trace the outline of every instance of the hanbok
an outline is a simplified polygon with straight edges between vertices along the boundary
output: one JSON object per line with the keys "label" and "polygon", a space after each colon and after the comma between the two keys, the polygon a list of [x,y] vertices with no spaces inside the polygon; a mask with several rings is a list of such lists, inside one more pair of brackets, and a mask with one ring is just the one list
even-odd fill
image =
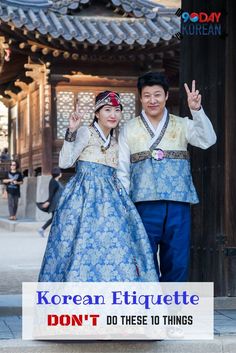
{"label": "hanbok", "polygon": [[65,141],[60,156],[60,167],[67,167],[73,164],[76,157],[76,173],[66,185],[62,194],[55,212],[39,277],[39,282],[64,282],[68,281],[81,282],[104,282],[115,281],[119,282],[134,281],[158,281],[151,248],[148,238],[138,212],[117,177],[116,170],[118,159],[118,147],[115,139],[111,137],[108,148],[104,147],[104,140],[98,130],[94,126],[80,128],[77,132],[76,140],[72,142]]}

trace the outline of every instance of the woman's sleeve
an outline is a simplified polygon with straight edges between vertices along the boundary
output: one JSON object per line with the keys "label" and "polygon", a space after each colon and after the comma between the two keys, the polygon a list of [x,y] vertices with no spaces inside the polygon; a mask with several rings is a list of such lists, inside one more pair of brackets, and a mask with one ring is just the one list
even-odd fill
{"label": "woman's sleeve", "polygon": [[76,160],[77,160],[81,153],[88,144],[90,135],[88,127],[84,126],[80,128],[76,131],[77,132],[70,134],[67,129],[65,138],[62,149],[61,149],[59,157],[59,167],[63,169],[65,169],[73,166]]}
{"label": "woman's sleeve", "polygon": [[18,182],[23,182],[23,176],[20,172],[17,179]]}
{"label": "woman's sleeve", "polygon": [[127,192],[128,193],[129,193],[130,183],[130,151],[127,139],[126,124],[121,131],[119,137],[119,162],[117,171],[117,175]]}

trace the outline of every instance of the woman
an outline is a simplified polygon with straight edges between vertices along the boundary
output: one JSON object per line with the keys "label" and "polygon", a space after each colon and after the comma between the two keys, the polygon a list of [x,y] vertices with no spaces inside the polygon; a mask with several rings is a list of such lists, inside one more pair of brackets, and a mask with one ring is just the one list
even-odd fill
{"label": "woman", "polygon": [[12,160],[10,166],[10,170],[6,175],[5,179],[3,179],[3,182],[6,186],[7,195],[8,199],[9,219],[10,220],[16,220],[16,215],[18,206],[18,202],[20,195],[20,185],[23,184],[23,178],[22,174],[18,171],[19,166],[18,161],[14,160]]}
{"label": "woman", "polygon": [[79,127],[82,115],[76,112],[71,115],[63,147],[61,151],[59,164],[61,168],[69,168],[76,162],[76,174],[65,187],[54,215],[47,246],[39,276],[39,281],[82,281],[100,282],[115,281],[158,281],[151,248],[141,220],[134,206],[116,176],[116,169],[118,162],[118,144],[112,136],[113,129],[117,126],[121,118],[122,105],[118,94],[110,91],[101,92],[96,98],[94,123],[89,127]]}
{"label": "woman", "polygon": [[42,203],[37,203],[37,206],[42,210],[49,213],[52,213],[51,218],[47,220],[45,224],[38,230],[39,235],[42,237],[46,236],[45,235],[45,230],[51,225],[55,210],[63,189],[63,185],[60,183],[59,179],[61,178],[62,174],[60,168],[57,167],[53,168],[52,173],[51,172],[52,177],[49,183],[49,196],[47,201]]}

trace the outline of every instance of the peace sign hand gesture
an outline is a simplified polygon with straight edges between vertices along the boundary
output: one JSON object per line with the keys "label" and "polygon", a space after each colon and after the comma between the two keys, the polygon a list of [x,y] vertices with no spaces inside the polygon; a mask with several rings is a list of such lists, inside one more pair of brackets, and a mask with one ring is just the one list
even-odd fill
{"label": "peace sign hand gesture", "polygon": [[87,112],[89,110],[87,109],[83,111],[82,111],[79,106],[79,105],[78,101],[76,104],[76,108],[74,112],[72,113],[71,114],[69,118],[69,130],[72,132],[76,131],[80,126],[81,122],[81,121]]}
{"label": "peace sign hand gesture", "polygon": [[199,90],[196,90],[195,87],[195,80],[193,80],[192,83],[192,90],[191,92],[186,82],[184,85],[187,95],[188,105],[191,110],[199,110],[201,107],[201,95],[199,94]]}

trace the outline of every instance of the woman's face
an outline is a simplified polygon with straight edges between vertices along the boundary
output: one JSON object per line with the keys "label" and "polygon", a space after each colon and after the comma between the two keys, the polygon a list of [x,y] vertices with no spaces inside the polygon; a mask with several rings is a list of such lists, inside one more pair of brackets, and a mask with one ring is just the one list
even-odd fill
{"label": "woman's face", "polygon": [[17,167],[16,162],[12,161],[10,165],[11,170],[14,171],[18,168]]}
{"label": "woman's face", "polygon": [[121,119],[121,115],[122,115],[120,106],[114,107],[115,106],[105,105],[96,113],[96,116],[98,120],[98,122],[101,127],[106,129],[110,129],[110,130],[116,127]]}

